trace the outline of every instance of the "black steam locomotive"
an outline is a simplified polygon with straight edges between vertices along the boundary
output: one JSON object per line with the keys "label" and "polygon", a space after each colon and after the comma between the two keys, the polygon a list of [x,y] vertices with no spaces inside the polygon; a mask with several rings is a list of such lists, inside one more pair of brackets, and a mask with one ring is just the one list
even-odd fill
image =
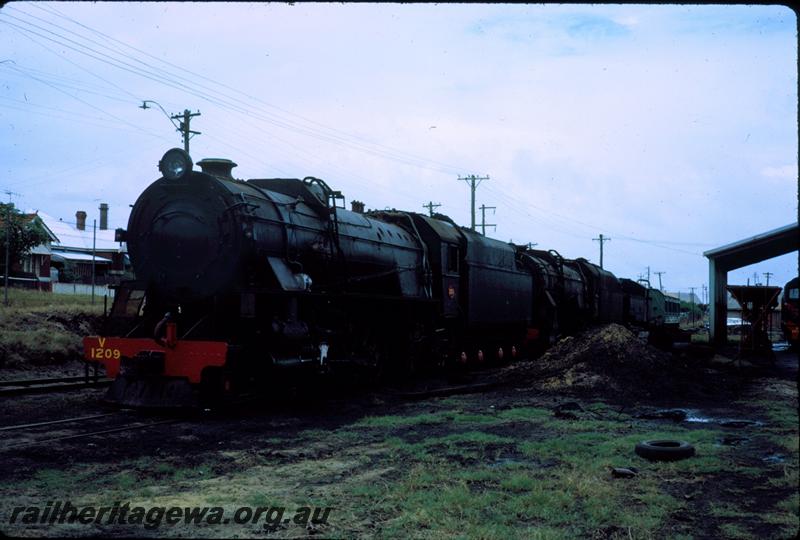
{"label": "black steam locomotive", "polygon": [[566,260],[554,251],[535,250],[491,239],[457,225],[445,215],[428,216],[395,210],[363,212],[363,204],[354,201],[352,211],[344,209],[344,197],[319,178],[237,180],[230,175],[235,162],[211,158],[198,162],[203,172],[195,171],[189,154],[173,148],[159,162],[162,177],[149,186],[135,202],[126,231],[118,230],[118,240],[126,242],[137,280],[117,288],[106,337],[88,336],[84,341],[86,360],[103,363],[109,376],[117,378],[108,396],[119,403],[164,406],[190,404],[199,395],[214,396],[272,378],[283,367],[301,367],[324,371],[341,364],[361,364],[386,372],[406,372],[432,365],[486,362],[539,354],[556,337],[593,322],[620,322],[656,326],[676,323],[675,303],[652,288],[630,280],[622,280],[584,259]]}

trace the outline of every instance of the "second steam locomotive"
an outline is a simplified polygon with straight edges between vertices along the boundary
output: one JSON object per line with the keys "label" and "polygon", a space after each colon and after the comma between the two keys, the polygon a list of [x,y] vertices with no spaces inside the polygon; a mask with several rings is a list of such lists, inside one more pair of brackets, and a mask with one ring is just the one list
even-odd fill
{"label": "second steam locomotive", "polygon": [[179,406],[270,380],[282,367],[303,367],[326,370],[338,364],[363,364],[385,371],[407,371],[433,364],[486,361],[540,353],[556,337],[593,322],[621,322],[657,328],[677,324],[679,302],[645,285],[613,275],[584,259],[566,260],[555,251],[536,250],[487,238],[438,214],[433,217],[399,210],[363,212],[363,204],[356,202],[346,211],[342,194],[315,177],[238,180],[232,177],[233,161],[207,158],[198,163],[202,170],[195,171],[189,153],[173,148],[159,162],[161,177],[144,190],[133,207],[126,231],[118,230],[119,240],[126,242],[137,280],[117,288],[106,336],[84,338],[86,360],[103,363],[109,376],[117,378],[108,395],[115,402],[136,405]]}

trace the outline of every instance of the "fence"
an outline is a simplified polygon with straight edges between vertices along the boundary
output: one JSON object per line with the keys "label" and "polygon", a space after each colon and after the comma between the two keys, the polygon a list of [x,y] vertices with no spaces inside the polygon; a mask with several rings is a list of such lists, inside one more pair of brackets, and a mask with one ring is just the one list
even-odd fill
{"label": "fence", "polygon": [[[60,294],[69,294],[92,295],[92,287],[90,284],[74,283],[65,283],[57,282],[52,284],[52,292]],[[110,299],[114,297],[114,289],[109,289],[107,285],[95,285],[94,289],[96,298],[108,295]]]}

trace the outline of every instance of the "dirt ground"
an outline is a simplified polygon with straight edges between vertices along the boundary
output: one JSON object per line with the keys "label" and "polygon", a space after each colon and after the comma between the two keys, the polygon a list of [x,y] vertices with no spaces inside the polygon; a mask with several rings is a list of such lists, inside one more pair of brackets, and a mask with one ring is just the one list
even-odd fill
{"label": "dirt ground", "polygon": [[[0,403],[0,426],[112,413],[47,433],[48,438],[133,424],[164,423],[148,428],[35,444],[45,433],[36,429],[0,432],[0,531],[13,536],[241,537],[534,538],[794,538],[799,529],[798,474],[797,357],[789,352],[778,353],[776,365],[746,369],[718,360],[664,354],[633,341],[625,329],[612,327],[561,343],[538,361],[462,374],[457,381],[431,378],[399,387],[336,392],[342,381],[332,381],[220,410],[179,416],[119,412],[101,404],[102,390],[13,398]],[[51,501],[70,501],[72,505],[164,507],[220,507],[229,523],[170,524],[154,515],[150,523],[22,523],[23,511],[10,523],[15,508],[44,507]],[[633,453],[637,441],[662,438],[685,440],[695,445],[695,457],[671,463],[647,461]],[[446,384],[494,381],[498,384],[482,392],[439,397],[410,396],[408,392]],[[231,518],[240,507],[287,509],[282,518],[237,524]],[[325,523],[296,519],[298,508],[331,509]],[[614,477],[613,467],[636,469],[632,478]],[[683,410],[665,417],[657,418],[664,408]]]}

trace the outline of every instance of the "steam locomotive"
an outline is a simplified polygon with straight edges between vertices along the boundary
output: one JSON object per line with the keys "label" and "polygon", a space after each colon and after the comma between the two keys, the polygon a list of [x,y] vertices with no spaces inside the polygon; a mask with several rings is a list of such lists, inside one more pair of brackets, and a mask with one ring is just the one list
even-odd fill
{"label": "steam locomotive", "polygon": [[558,336],[595,322],[622,322],[656,328],[677,324],[678,302],[643,283],[621,279],[584,259],[567,260],[554,251],[536,250],[488,238],[454,223],[449,217],[392,210],[364,212],[363,204],[356,201],[346,211],[343,195],[316,177],[236,180],[231,173],[236,164],[226,159],[203,159],[197,172],[188,153],[178,148],[169,150],[158,163],[162,176],[145,189],[133,206],[127,230],[117,230],[117,240],[126,242],[136,279],[118,287],[104,335],[84,338],[85,360],[102,364],[115,381],[106,399],[126,405],[184,406],[273,380],[287,367],[326,371],[342,365],[361,365],[385,373],[402,373],[439,365],[501,361],[539,354]]}

